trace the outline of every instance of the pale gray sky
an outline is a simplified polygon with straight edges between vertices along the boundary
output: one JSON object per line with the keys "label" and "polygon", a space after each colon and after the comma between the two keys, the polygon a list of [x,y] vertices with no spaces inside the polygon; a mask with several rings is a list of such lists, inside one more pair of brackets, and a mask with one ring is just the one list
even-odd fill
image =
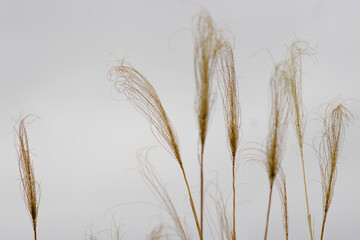
{"label": "pale gray sky", "polygon": [[[114,60],[124,58],[149,79],[156,89],[178,133],[191,186],[198,201],[197,135],[194,108],[193,37],[191,32],[195,15],[201,10],[201,6],[206,7],[219,25],[226,25],[234,46],[242,112],[242,142],[264,142],[267,132],[269,97],[268,85],[273,65],[271,57],[264,49],[268,50],[276,61],[281,61],[286,47],[297,37],[308,40],[316,49],[316,61],[305,59],[303,81],[304,105],[308,114],[305,155],[308,178],[311,211],[313,215],[315,237],[319,238],[322,214],[320,173],[317,159],[311,146],[313,138],[320,134],[321,126],[314,111],[321,105],[339,96],[352,100],[348,102],[359,116],[360,110],[360,1],[294,1],[277,0],[271,1],[200,0],[184,1],[177,0],[97,1],[19,1],[1,0],[0,5],[0,161],[0,226],[2,239],[32,239],[32,229],[21,195],[18,169],[13,134],[14,118],[31,113],[42,117],[30,125],[28,131],[37,178],[41,183],[42,191],[38,222],[38,239],[83,239],[86,230],[92,223],[100,230],[109,228],[112,215],[121,222],[125,239],[143,239],[159,221],[157,216],[166,214],[152,204],[157,202],[137,172],[136,152],[143,147],[156,146],[149,156],[165,182],[181,216],[185,218],[195,240],[196,234],[181,174],[175,161],[156,142],[146,121],[125,99],[114,91],[106,75]],[[359,156],[360,122],[356,122],[349,126],[338,169],[338,178],[326,228],[326,239],[357,239],[360,235],[360,167]],[[251,163],[240,167],[238,173],[238,190],[237,231],[239,239],[263,239],[268,197],[268,180],[265,172],[260,166]],[[283,166],[288,177],[290,239],[308,239],[308,234],[300,161],[292,127],[290,127]],[[225,194],[230,192],[230,162],[226,146],[220,100],[218,95],[210,127],[205,157],[206,179],[210,179],[218,175]],[[268,239],[283,239],[279,199],[274,191]]]}

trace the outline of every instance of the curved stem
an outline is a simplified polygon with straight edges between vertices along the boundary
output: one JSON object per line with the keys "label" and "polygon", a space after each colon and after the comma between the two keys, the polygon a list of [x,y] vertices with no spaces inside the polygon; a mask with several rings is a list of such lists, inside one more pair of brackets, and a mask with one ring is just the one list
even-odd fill
{"label": "curved stem", "polygon": [[327,211],[325,211],[323,219],[322,227],[321,234],[321,238],[320,239],[322,240],[323,238],[325,225],[327,216]]}
{"label": "curved stem", "polygon": [[182,165],[181,168],[186,185],[188,191],[189,199],[193,214],[194,219],[196,223],[197,228],[200,240],[204,239],[202,238],[201,229],[199,223],[198,218],[195,207],[192,196],[190,189],[185,172],[185,171]]}
{"label": "curved stem", "polygon": [[266,225],[264,239],[265,240],[267,239],[268,226],[269,222],[270,209],[271,205],[272,193],[273,187],[273,183],[271,183],[270,186],[269,201],[267,215]]}
{"label": "curved stem", "polygon": [[35,226],[34,229],[34,240],[37,240],[37,231]]}
{"label": "curved stem", "polygon": [[312,230],[311,223],[311,217],[309,207],[308,195],[307,190],[306,180],[305,167],[303,153],[303,149],[302,145],[298,145],[300,146],[300,150],[302,165],[303,174],[303,178],[305,193],[306,201],[307,213],[308,225],[310,233],[311,240],[313,240]]}
{"label": "curved stem", "polygon": [[203,143],[201,147],[200,166],[200,210],[201,214],[200,219],[201,239],[203,238],[203,212],[204,194],[204,184],[203,167],[203,161],[204,149],[204,145]]}
{"label": "curved stem", "polygon": [[232,180],[233,196],[233,227],[232,240],[236,240],[236,236],[235,221],[235,201],[236,197],[235,186],[235,156],[233,156],[232,167],[232,175],[233,179]]}

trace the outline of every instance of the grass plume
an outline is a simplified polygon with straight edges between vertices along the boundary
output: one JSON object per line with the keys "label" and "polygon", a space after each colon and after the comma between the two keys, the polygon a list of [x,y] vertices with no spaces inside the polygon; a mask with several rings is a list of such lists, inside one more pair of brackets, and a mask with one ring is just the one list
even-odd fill
{"label": "grass plume", "polygon": [[264,239],[266,240],[267,236],[271,203],[273,184],[279,171],[284,149],[285,143],[284,143],[286,135],[288,119],[288,105],[286,101],[286,95],[284,89],[284,83],[285,85],[284,76],[283,64],[279,64],[275,67],[275,71],[270,81],[271,95],[271,112],[269,124],[269,131],[266,144],[266,161],[265,165],[267,170],[270,185],[269,200],[268,210],[265,230],[265,234]]}
{"label": "grass plume", "polygon": [[302,169],[307,212],[308,227],[309,229],[311,240],[313,240],[313,234],[311,220],[306,180],[306,175],[304,159],[303,150],[303,143],[305,127],[305,121],[306,123],[305,114],[303,109],[302,92],[302,60],[303,56],[314,56],[314,49],[312,49],[307,41],[301,40],[295,40],[288,48],[288,55],[285,64],[285,77],[287,85],[286,87],[287,91],[288,99],[290,106],[292,118],[294,125],[301,157]]}
{"label": "grass plume", "polygon": [[350,109],[343,105],[343,103],[336,104],[334,101],[327,106],[325,115],[323,121],[323,132],[321,141],[319,147],[319,160],[320,164],[322,181],[323,203],[323,217],[321,233],[321,239],[323,239],[324,234],[324,230],[328,212],[332,199],[334,192],[336,179],[337,165],[339,157],[344,141],[345,133],[345,129],[347,125],[354,117]]}
{"label": "grass plume", "polygon": [[200,229],[203,230],[203,218],[204,196],[204,190],[203,159],[205,143],[212,104],[213,100],[212,83],[213,76],[216,68],[216,59],[219,52],[223,45],[222,38],[211,17],[207,11],[203,10],[198,16],[195,34],[195,51],[194,62],[196,86],[196,95],[195,106],[197,117],[199,133],[200,149]]}
{"label": "grass plume", "polygon": [[232,225],[232,240],[236,240],[235,217],[235,209],[236,197],[235,180],[236,156],[239,144],[240,126],[240,106],[238,94],[237,78],[236,77],[234,59],[233,51],[231,45],[226,41],[219,54],[219,62],[218,66],[219,78],[219,85],[222,98],[226,128],[227,136],[227,140],[231,156],[232,164],[232,186],[233,194]]}
{"label": "grass plume", "polygon": [[111,69],[108,74],[109,79],[113,82],[115,88],[119,93],[123,93],[135,107],[151,124],[154,129],[153,134],[158,141],[177,161],[181,169],[188,193],[193,216],[197,227],[198,233],[201,239],[201,231],[195,207],[183,164],[181,155],[179,141],[175,129],[167,115],[159,98],[155,90],[149,81],[133,67],[122,62],[121,62],[119,66],[116,66]]}
{"label": "grass plume", "polygon": [[19,170],[21,182],[23,198],[28,211],[31,218],[34,234],[34,239],[37,240],[37,225],[38,211],[40,199],[40,187],[38,183],[35,178],[34,168],[33,163],[30,156],[30,151],[29,147],[27,131],[26,129],[27,125],[26,121],[32,116],[28,115],[19,120],[14,130],[16,136],[18,140],[17,147],[17,157],[19,166]]}

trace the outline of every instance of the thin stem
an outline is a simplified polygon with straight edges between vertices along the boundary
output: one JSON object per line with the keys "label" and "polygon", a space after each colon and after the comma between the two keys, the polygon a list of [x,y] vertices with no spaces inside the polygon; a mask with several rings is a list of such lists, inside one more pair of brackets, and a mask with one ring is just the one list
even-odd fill
{"label": "thin stem", "polygon": [[271,183],[270,186],[269,201],[267,215],[266,226],[264,240],[268,239],[267,238],[268,227],[269,221],[270,209],[271,205],[272,193],[273,187],[273,183]]}
{"label": "thin stem", "polygon": [[35,226],[34,229],[34,240],[37,240],[37,230]]}
{"label": "thin stem", "polygon": [[311,223],[311,217],[309,207],[308,197],[306,181],[305,166],[304,161],[303,150],[302,143],[300,146],[301,159],[302,163],[303,177],[304,187],[306,200],[307,212],[308,225],[310,233],[311,240],[313,240],[312,230]]}
{"label": "thin stem", "polygon": [[[327,216],[328,211],[330,203],[329,205],[329,202],[330,198],[327,197],[326,200],[324,208],[324,213],[322,225],[321,236],[321,240],[323,239],[324,230]],[[330,192],[332,188],[333,174],[331,174],[329,181],[329,185],[327,190],[327,194],[330,194]]]}
{"label": "thin stem", "polygon": [[232,169],[232,175],[233,179],[232,180],[233,196],[233,231],[232,240],[236,240],[236,236],[235,223],[235,201],[236,197],[235,186],[235,156],[233,156]]}
{"label": "thin stem", "polygon": [[325,225],[327,216],[327,211],[325,211],[322,224],[321,237],[320,239],[322,240],[323,238]]}
{"label": "thin stem", "polygon": [[204,239],[202,238],[201,229],[199,223],[198,218],[195,207],[192,196],[190,189],[185,172],[185,171],[182,165],[181,168],[186,185],[188,191],[189,199],[191,206],[193,214],[194,219],[196,223],[197,228],[200,240]]}
{"label": "thin stem", "polygon": [[203,237],[203,212],[204,194],[204,189],[203,191],[204,185],[203,167],[203,162],[204,148],[204,144],[202,144],[201,148],[200,165],[200,199],[200,203],[201,219],[200,217],[201,224],[200,222],[201,226],[200,228],[201,230],[201,240]]}

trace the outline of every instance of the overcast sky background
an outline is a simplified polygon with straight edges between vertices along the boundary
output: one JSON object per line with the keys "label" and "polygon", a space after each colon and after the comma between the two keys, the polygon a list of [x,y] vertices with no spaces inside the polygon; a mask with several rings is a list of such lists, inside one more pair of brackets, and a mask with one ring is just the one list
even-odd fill
{"label": "overcast sky background", "polygon": [[[316,239],[320,237],[322,210],[320,172],[317,159],[311,145],[314,137],[320,134],[321,126],[317,113],[321,105],[342,96],[359,116],[360,110],[360,1],[281,1],[181,0],[95,1],[14,1],[0,0],[0,226],[1,238],[9,240],[32,239],[32,228],[20,191],[19,175],[13,133],[14,122],[20,115],[35,114],[42,118],[29,124],[28,133],[36,174],[42,190],[38,221],[38,239],[84,239],[85,231],[93,224],[99,230],[110,228],[112,215],[121,224],[125,239],[143,239],[159,222],[159,215],[167,216],[155,205],[157,201],[143,182],[137,170],[136,152],[143,147],[155,146],[149,156],[167,186],[181,217],[185,218],[195,240],[196,234],[181,173],[175,160],[155,142],[147,122],[123,97],[118,95],[106,77],[107,72],[117,59],[124,58],[149,79],[157,91],[178,133],[184,159],[184,165],[198,204],[199,177],[198,173],[196,124],[194,110],[193,36],[191,31],[195,15],[205,6],[220,26],[226,24],[227,33],[234,45],[236,68],[239,81],[242,122],[242,143],[253,142],[263,143],[267,134],[269,98],[269,81],[273,66],[272,58],[265,49],[269,50],[276,62],[282,60],[287,46],[297,37],[308,40],[316,49],[316,59],[304,59],[303,92],[304,105],[308,116],[305,140],[305,157],[310,203]],[[325,235],[326,239],[357,239],[360,235],[360,165],[359,156],[360,122],[356,121],[348,127],[339,165],[335,193],[328,217]],[[237,234],[239,239],[263,239],[268,197],[268,179],[265,171],[254,162],[239,167],[238,182]],[[292,126],[290,126],[283,165],[288,178],[290,239],[308,239],[308,234],[300,159]],[[219,94],[214,107],[205,153],[205,173],[208,180],[218,175],[223,190],[227,195],[231,188],[231,166],[225,140],[224,125]],[[278,194],[274,190],[269,229],[269,239],[284,239]]]}

